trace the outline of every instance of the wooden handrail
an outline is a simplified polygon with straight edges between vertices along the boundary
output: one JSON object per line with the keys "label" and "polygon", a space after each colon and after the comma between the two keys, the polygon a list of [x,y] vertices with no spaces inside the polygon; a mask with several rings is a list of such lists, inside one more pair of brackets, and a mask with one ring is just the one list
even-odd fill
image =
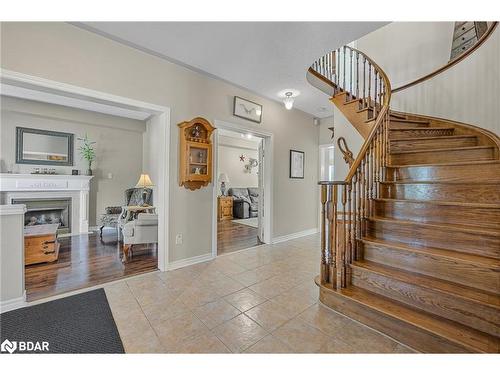
{"label": "wooden handrail", "polygon": [[354,159],[352,151],[348,147],[346,139],[343,137],[339,137],[337,140],[337,144],[339,149],[343,155],[343,158],[346,163],[351,167],[354,161]]}
{"label": "wooden handrail", "polygon": [[[357,242],[366,231],[366,220],[372,212],[373,199],[380,195],[380,183],[383,179],[384,170],[388,162],[388,128],[391,93],[390,81],[385,73],[373,60],[357,49],[345,46],[317,60],[308,71],[332,87],[334,96],[338,94],[345,94],[345,101],[353,101],[357,103],[360,110],[365,109],[372,114],[373,126],[360,151],[350,167],[347,177],[342,181],[320,181],[321,191],[321,256],[320,279],[322,284],[329,285],[333,288],[345,288],[350,282],[350,264],[359,257],[360,249]],[[339,204],[343,209],[338,210]]]}
{"label": "wooden handrail", "polygon": [[470,55],[480,47],[491,35],[498,25],[496,20],[479,39],[472,47],[465,52],[451,60],[443,66],[430,73],[411,82],[403,85],[399,87],[392,90],[393,94],[399,92],[416,85],[436,76],[452,67],[460,62]]}

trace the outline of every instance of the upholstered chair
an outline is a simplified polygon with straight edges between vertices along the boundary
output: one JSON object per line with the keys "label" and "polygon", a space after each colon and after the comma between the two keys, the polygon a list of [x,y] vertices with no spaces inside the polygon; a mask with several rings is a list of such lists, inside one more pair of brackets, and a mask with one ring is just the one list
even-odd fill
{"label": "upholstered chair", "polygon": [[[130,188],[125,191],[125,196],[124,198],[125,206],[139,206],[144,204],[148,205],[152,205],[152,195],[153,191],[149,188]],[[118,229],[118,223],[120,215],[122,211],[122,206],[111,206],[105,208],[105,214],[101,215],[100,222],[100,236],[102,239],[102,234],[103,228],[108,227]],[[146,192],[146,199],[147,200],[143,201],[143,190],[147,191]]]}
{"label": "upholstered chair", "polygon": [[126,261],[131,255],[133,245],[140,244],[150,244],[158,242],[158,217],[156,214],[144,213],[139,213],[135,219],[126,223],[123,227],[122,234],[123,232],[123,260]]}

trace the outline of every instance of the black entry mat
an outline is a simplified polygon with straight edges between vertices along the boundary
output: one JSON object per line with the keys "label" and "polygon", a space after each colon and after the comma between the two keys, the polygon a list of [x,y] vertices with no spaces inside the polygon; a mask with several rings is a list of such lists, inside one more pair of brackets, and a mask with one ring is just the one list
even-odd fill
{"label": "black entry mat", "polygon": [[124,349],[103,288],[37,305],[6,312],[0,315],[0,338],[2,353],[14,352],[19,353],[124,353]]}

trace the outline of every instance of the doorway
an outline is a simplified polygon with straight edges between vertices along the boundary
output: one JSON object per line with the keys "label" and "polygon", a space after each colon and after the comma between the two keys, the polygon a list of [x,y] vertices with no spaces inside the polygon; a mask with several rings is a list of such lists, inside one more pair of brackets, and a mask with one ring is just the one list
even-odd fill
{"label": "doorway", "polygon": [[[170,129],[169,108],[138,101],[14,72],[3,70],[1,78],[2,94],[15,98],[53,105],[101,114],[115,116],[121,119],[131,119],[143,124],[145,130],[132,140],[138,151],[136,162],[138,170],[132,181],[127,182],[127,188],[141,189],[142,193],[149,189],[154,200],[155,214],[158,225],[156,242],[150,244],[134,243],[133,255],[129,263],[122,263],[116,228],[104,228],[104,233],[99,236],[99,225],[79,225],[80,231],[59,235],[59,259],[54,263],[43,263],[23,272],[23,283],[28,291],[29,299],[36,299],[97,285],[139,273],[167,269],[168,251],[168,231],[169,143]],[[78,270],[74,263],[81,265],[82,273],[86,277],[74,277],[66,272],[64,279],[57,274],[57,261],[63,272],[65,267]],[[112,168],[103,173],[96,173],[92,178],[101,180],[101,185],[118,177],[118,170]],[[70,166],[68,170],[57,171],[58,176],[51,176],[58,179],[75,179]],[[137,181],[143,173],[148,174],[154,186],[139,185]],[[86,203],[92,199],[92,190],[87,189],[81,193],[85,198],[76,201]],[[82,215],[80,224],[89,220],[89,209],[78,210]],[[134,194],[141,198],[145,204],[144,194]],[[73,129],[74,134],[79,134],[79,130]],[[109,204],[125,204],[120,201]],[[124,193],[116,193],[121,198]],[[102,202],[108,206],[104,198]],[[38,195],[44,192],[36,191]]]}
{"label": "doorway", "polygon": [[224,122],[216,122],[216,130],[214,136],[214,188],[213,201],[214,213],[213,238],[212,244],[214,257],[227,254],[271,242],[271,226],[272,178],[271,171],[272,147],[272,134]]}

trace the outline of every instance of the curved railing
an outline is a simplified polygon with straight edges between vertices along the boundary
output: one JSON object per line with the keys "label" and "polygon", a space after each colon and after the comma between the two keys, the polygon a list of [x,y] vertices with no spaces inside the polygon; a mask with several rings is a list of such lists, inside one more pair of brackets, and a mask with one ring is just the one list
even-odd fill
{"label": "curved railing", "polygon": [[463,60],[470,55],[480,47],[491,35],[495,29],[498,25],[498,22],[493,22],[482,36],[478,40],[473,46],[466,51],[450,61],[441,67],[428,74],[413,81],[396,88],[392,90],[393,94],[404,90],[428,80],[436,76],[449,69]]}
{"label": "curved railing", "polygon": [[346,139],[343,137],[339,137],[337,141],[337,144],[339,149],[343,156],[344,161],[351,167],[354,162],[354,159],[352,151],[348,147]]}
{"label": "curved railing", "polygon": [[366,231],[366,218],[371,215],[373,199],[378,198],[380,193],[379,183],[383,178],[384,168],[388,163],[388,134],[391,93],[390,81],[384,71],[372,60],[362,52],[347,45],[322,57],[311,66],[309,72],[332,87],[334,95],[345,94],[345,101],[357,102],[359,110],[367,110],[374,122],[370,132],[352,165],[344,181],[321,181],[321,207],[322,214],[321,227],[321,268],[320,279],[322,284],[337,288],[346,287],[350,280],[350,264],[360,256],[358,241]]}

